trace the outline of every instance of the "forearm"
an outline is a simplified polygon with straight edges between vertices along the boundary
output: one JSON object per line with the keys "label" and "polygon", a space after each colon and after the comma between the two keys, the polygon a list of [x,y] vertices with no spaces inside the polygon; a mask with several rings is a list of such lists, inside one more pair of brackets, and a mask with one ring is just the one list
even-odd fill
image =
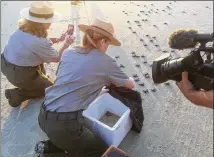
{"label": "forearm", "polygon": [[49,38],[52,42],[54,44],[58,42],[57,38]]}
{"label": "forearm", "polygon": [[63,44],[61,48],[58,50],[59,56],[58,57],[53,59],[53,62],[59,62],[63,53],[65,50],[66,49],[69,47]]}
{"label": "forearm", "polygon": [[197,105],[203,106],[211,108],[213,108],[213,90],[211,91],[200,91],[192,90],[188,92],[187,91],[185,95],[189,101],[190,100],[193,103]]}

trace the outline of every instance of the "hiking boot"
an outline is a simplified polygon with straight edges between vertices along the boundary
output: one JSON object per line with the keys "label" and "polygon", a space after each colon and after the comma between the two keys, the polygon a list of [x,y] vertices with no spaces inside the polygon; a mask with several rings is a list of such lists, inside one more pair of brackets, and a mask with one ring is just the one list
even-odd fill
{"label": "hiking boot", "polygon": [[49,140],[45,141],[41,141],[36,144],[35,148],[35,152],[39,154],[45,154],[64,153],[65,151],[57,147]]}
{"label": "hiking boot", "polygon": [[11,93],[10,89],[6,89],[5,92],[5,96],[8,100],[9,105],[12,107],[16,107],[21,105],[22,101],[16,101],[11,99]]}

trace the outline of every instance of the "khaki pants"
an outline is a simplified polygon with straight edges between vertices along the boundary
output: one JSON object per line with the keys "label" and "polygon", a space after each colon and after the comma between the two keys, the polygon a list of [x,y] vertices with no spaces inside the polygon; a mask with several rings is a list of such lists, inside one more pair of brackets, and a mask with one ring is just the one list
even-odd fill
{"label": "khaki pants", "polygon": [[10,89],[11,96],[12,94],[11,99],[15,101],[22,102],[29,99],[33,99],[43,97],[45,96],[45,89],[50,86],[53,85],[53,82],[45,76],[44,72],[45,73],[43,65],[42,65],[35,67],[28,67],[18,66],[10,63],[6,61],[3,54],[1,54],[1,71],[6,77],[10,83],[17,87],[18,88]]}

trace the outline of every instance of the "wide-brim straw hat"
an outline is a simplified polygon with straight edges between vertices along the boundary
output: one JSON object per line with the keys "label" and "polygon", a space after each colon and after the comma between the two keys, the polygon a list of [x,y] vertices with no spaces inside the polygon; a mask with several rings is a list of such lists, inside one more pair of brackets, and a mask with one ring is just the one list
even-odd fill
{"label": "wide-brim straw hat", "polygon": [[121,44],[116,38],[114,35],[114,29],[112,24],[107,22],[105,22],[97,18],[95,18],[91,25],[89,25],[79,24],[78,26],[81,31],[86,32],[87,30],[91,30],[95,32],[99,33],[106,37],[110,40],[110,44],[116,46],[120,46]]}
{"label": "wide-brim straw hat", "polygon": [[24,18],[30,21],[36,22],[39,23],[51,23],[59,21],[62,19],[62,15],[58,13],[53,10],[52,3],[47,1],[34,1],[29,8],[23,8],[25,9],[21,10],[20,15]]}

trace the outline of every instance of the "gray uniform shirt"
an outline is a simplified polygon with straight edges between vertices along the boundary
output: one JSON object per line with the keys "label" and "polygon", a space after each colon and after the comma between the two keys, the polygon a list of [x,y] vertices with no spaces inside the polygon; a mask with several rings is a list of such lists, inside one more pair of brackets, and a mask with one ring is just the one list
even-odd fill
{"label": "gray uniform shirt", "polygon": [[105,54],[100,52],[96,49],[91,50],[88,54],[81,54],[76,52],[80,51],[84,51],[84,49],[79,48],[75,48],[71,50],[66,50],[63,54],[59,67],[56,81],[55,81],[54,85],[46,89],[46,94],[44,104],[49,111],[64,112],[69,112],[87,108],[90,103],[98,96],[103,86],[108,85],[112,83],[118,86],[122,86],[129,78],[118,66],[115,60],[114,60],[109,56]]}
{"label": "gray uniform shirt", "polygon": [[59,55],[57,51],[52,47],[52,41],[47,38],[41,38],[22,31],[18,29],[10,36],[10,37],[7,44],[4,49],[4,56],[7,61],[13,64],[20,66],[36,66],[41,64],[45,62],[50,63],[53,57],[58,57]]}

